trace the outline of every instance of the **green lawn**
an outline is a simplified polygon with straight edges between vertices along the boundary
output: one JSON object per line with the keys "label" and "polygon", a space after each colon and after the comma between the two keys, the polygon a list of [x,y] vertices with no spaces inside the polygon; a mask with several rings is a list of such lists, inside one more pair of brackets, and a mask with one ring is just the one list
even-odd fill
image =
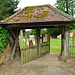
{"label": "green lawn", "polygon": [[50,39],[50,49],[51,51],[55,51],[60,54],[61,50],[61,40],[59,39]]}
{"label": "green lawn", "polygon": [[[73,46],[73,40],[71,38],[70,40],[70,44],[68,44]],[[75,38],[74,40],[74,44],[75,46]]]}

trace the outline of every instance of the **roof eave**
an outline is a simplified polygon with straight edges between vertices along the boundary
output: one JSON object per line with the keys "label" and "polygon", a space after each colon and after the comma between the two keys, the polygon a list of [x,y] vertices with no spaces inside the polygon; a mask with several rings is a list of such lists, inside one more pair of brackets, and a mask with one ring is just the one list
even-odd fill
{"label": "roof eave", "polygon": [[8,28],[13,27],[39,27],[37,26],[44,27],[42,26],[47,27],[50,26],[48,27],[53,26],[58,26],[56,27],[60,26],[61,27],[63,25],[70,25],[71,23],[75,23],[75,21],[48,21],[46,22],[34,22],[22,23],[2,23],[2,25]]}

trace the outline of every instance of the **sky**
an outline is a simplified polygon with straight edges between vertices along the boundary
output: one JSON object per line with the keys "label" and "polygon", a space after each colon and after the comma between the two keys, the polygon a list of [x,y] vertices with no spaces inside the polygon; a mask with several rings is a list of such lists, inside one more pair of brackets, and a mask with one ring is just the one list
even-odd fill
{"label": "sky", "polygon": [[18,8],[23,8],[27,6],[31,6],[42,5],[49,4],[54,5],[56,1],[57,0],[20,0],[20,3],[18,4]]}

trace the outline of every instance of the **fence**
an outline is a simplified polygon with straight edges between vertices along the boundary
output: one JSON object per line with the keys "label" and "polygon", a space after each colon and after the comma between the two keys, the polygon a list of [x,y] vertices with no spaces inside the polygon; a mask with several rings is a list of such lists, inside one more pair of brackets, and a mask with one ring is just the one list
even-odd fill
{"label": "fence", "polygon": [[67,57],[75,58],[75,37],[73,33],[66,33],[66,47],[67,53]]}
{"label": "fence", "polygon": [[42,55],[49,52],[49,45],[51,44],[45,43],[47,44],[42,44],[41,47],[41,55]]}
{"label": "fence", "polygon": [[25,48],[21,50],[21,64],[23,64],[33,60],[37,58],[37,48],[38,47],[35,46],[31,47]]}
{"label": "fence", "polygon": [[[37,58],[38,58],[37,46],[31,46],[33,47],[23,48],[21,51],[21,64],[23,64],[31,61],[36,59]],[[44,54],[49,52],[49,44],[45,44],[41,45],[41,51],[40,55],[42,56]]]}

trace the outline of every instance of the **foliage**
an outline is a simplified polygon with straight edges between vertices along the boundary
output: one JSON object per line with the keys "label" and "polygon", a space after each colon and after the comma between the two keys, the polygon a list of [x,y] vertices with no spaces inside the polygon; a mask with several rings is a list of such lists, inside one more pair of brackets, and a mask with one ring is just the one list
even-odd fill
{"label": "foliage", "polygon": [[[36,35],[37,34],[37,30],[35,29],[31,29],[31,31],[25,33],[27,34]],[[41,34],[47,34],[47,31],[45,29],[41,29]]]}
{"label": "foliage", "polygon": [[14,10],[17,9],[17,6],[19,2],[18,0],[0,0],[0,20],[2,20],[8,17],[16,12],[18,10]]}
{"label": "foliage", "polygon": [[75,29],[75,22],[74,24],[70,24],[70,26],[68,26],[67,30],[71,30]]}
{"label": "foliage", "polygon": [[27,30],[23,29],[22,28],[23,36],[25,36],[26,32],[26,31]]}
{"label": "foliage", "polygon": [[74,15],[75,5],[75,0],[57,0],[55,5],[56,7],[57,8],[64,12],[66,12],[68,14],[73,16]]}
{"label": "foliage", "polygon": [[32,35],[36,35],[36,31],[37,33],[36,29],[32,29],[30,33]]}
{"label": "foliage", "polygon": [[41,34],[47,34],[47,30],[45,29],[41,29]]}
{"label": "foliage", "polygon": [[4,26],[3,28],[0,24],[0,53],[1,55],[3,51],[5,51],[6,46],[7,48],[8,43],[11,44],[10,40],[9,39],[10,35],[8,29],[7,30]]}
{"label": "foliage", "polygon": [[59,36],[61,33],[61,29],[59,28],[49,28],[51,29],[47,29],[47,33],[49,33],[51,37],[52,36],[54,38],[56,38],[58,34]]}

